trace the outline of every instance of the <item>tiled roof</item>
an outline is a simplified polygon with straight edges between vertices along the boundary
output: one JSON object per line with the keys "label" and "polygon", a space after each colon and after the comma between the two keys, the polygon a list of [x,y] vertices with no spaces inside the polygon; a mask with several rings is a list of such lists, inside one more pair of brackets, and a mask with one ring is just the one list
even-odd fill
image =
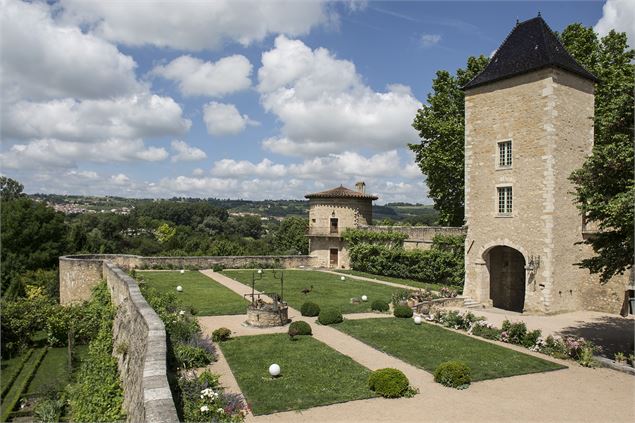
{"label": "tiled roof", "polygon": [[517,24],[500,46],[484,70],[465,85],[462,89],[468,89],[528,72],[551,66],[560,68],[596,82],[597,78],[581,66],[567,51],[543,19],[540,16]]}
{"label": "tiled roof", "polygon": [[379,198],[377,196],[371,195],[356,191],[351,190],[341,185],[339,187],[335,188],[329,190],[305,195],[305,198],[311,199],[312,198],[362,198],[376,200]]}

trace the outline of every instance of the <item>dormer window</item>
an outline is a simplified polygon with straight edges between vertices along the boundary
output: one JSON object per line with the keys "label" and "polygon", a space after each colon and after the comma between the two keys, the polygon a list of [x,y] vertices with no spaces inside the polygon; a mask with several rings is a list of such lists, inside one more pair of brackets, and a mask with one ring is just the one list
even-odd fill
{"label": "dormer window", "polygon": [[511,139],[506,141],[498,142],[498,168],[510,168],[512,165],[512,143]]}

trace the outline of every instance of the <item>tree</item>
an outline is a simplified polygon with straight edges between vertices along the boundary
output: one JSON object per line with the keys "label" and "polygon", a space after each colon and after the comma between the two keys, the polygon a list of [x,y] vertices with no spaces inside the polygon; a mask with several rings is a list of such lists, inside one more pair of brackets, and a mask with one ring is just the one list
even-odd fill
{"label": "tree", "polygon": [[176,228],[173,227],[166,223],[164,223],[158,227],[155,233],[156,239],[160,242],[158,243],[164,244],[171,240],[176,234]]}
{"label": "tree", "polygon": [[600,40],[594,31],[579,24],[567,26],[560,37],[571,55],[599,78],[600,82],[596,85],[595,98],[594,143],[593,153],[580,169],[570,175],[575,189],[574,196],[578,206],[587,219],[596,223],[599,231],[584,242],[591,245],[596,255],[579,263],[594,273],[599,273],[603,282],[633,266],[634,237],[633,230],[635,193],[633,136],[635,73],[635,51],[628,46],[626,34],[612,31]]}
{"label": "tree", "polygon": [[3,201],[7,201],[19,197],[23,196],[23,185],[17,181],[10,178],[4,176],[0,176],[0,196]]}
{"label": "tree", "polygon": [[428,103],[419,109],[412,125],[418,131],[421,139],[421,144],[410,144],[409,148],[416,154],[416,161],[426,178],[430,196],[435,202],[434,206],[439,212],[439,221],[440,225],[462,226],[464,219],[464,94],[461,88],[486,66],[488,59],[484,56],[468,58],[466,69],[458,69],[455,76],[444,70],[438,71],[432,85],[433,92],[427,96]]}
{"label": "tree", "polygon": [[282,254],[308,254],[308,239],[306,235],[308,230],[308,221],[309,220],[297,217],[288,217],[281,222],[274,235],[274,247],[276,252]]}

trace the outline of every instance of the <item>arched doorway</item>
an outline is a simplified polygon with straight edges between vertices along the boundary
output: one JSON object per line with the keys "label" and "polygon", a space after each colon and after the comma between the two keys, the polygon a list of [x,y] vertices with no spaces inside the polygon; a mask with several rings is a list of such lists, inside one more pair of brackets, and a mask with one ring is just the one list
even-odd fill
{"label": "arched doorway", "polygon": [[517,312],[522,312],[524,307],[525,293],[525,260],[523,255],[518,250],[505,246],[497,246],[489,250],[485,258],[488,266],[490,281],[490,298],[493,302],[494,307]]}

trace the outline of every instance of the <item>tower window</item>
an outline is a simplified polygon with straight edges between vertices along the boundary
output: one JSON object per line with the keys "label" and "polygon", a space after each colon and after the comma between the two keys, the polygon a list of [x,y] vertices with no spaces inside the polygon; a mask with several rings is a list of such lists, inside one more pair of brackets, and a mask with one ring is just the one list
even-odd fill
{"label": "tower window", "polygon": [[338,233],[338,218],[331,218],[330,221],[330,233]]}
{"label": "tower window", "polygon": [[504,141],[498,143],[498,167],[502,168],[503,167],[512,167],[512,141]]}
{"label": "tower window", "polygon": [[510,215],[512,212],[512,186],[508,186],[504,187],[497,187],[498,199],[498,215]]}

